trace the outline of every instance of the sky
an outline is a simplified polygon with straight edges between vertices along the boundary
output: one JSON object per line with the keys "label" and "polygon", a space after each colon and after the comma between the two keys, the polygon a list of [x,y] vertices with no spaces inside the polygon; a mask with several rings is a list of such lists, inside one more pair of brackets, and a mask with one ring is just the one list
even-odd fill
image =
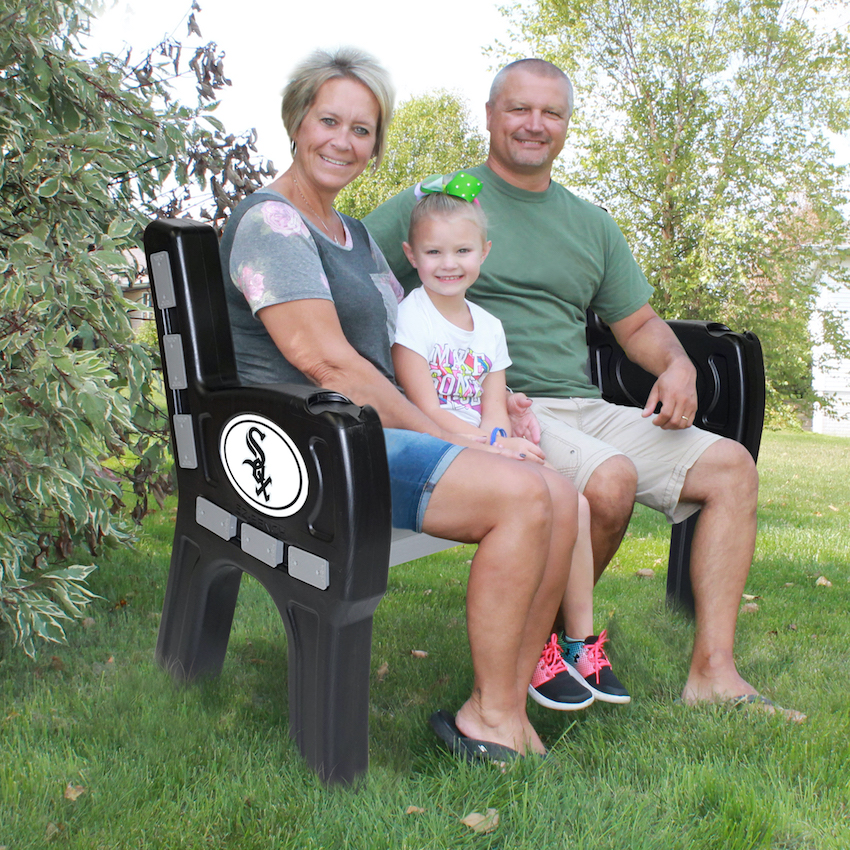
{"label": "sky", "polygon": [[[500,64],[497,58],[485,55],[485,49],[501,43],[512,47],[509,20],[497,10],[504,0],[430,0],[408,5],[395,0],[303,0],[299,3],[264,0],[197,0],[196,20],[203,37],[187,36],[192,0],[111,0],[105,0],[109,9],[93,23],[88,47],[93,53],[106,50],[120,55],[131,46],[137,59],[168,35],[183,43],[187,61],[193,48],[214,41],[224,54],[224,71],[233,84],[222,93],[217,114],[229,132],[237,134],[257,128],[259,155],[274,162],[279,171],[289,162],[288,143],[279,115],[280,93],[294,65],[314,49],[351,45],[370,51],[389,71],[397,90],[397,101],[443,88],[456,92],[468,103],[471,116],[483,131],[484,106],[493,75]],[[833,136],[838,162],[850,163],[849,139]]]}
{"label": "sky", "polygon": [[202,11],[194,13],[203,38],[187,37],[187,23],[192,0],[119,0],[92,24],[92,35],[87,46],[93,52],[105,50],[121,55],[129,45],[139,57],[169,34],[183,43],[186,60],[192,55],[187,49],[214,41],[224,53],[224,71],[233,84],[225,92],[217,114],[230,133],[240,133],[254,127],[258,130],[258,152],[281,168],[288,160],[288,144],[279,115],[280,93],[293,66],[314,49],[351,45],[370,51],[389,71],[397,90],[397,101],[442,88],[459,93],[469,104],[473,118],[483,126],[484,108],[496,60],[484,55],[484,48],[509,39],[507,19],[499,13],[495,0],[430,0],[412,5],[392,0],[369,0],[359,3],[343,0],[307,0],[302,3],[249,0],[196,0]]}

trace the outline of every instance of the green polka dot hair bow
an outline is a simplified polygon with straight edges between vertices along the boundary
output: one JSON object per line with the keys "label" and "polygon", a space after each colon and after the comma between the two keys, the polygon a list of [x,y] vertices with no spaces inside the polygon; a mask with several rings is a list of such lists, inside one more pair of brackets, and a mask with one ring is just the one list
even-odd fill
{"label": "green polka dot hair bow", "polygon": [[469,202],[476,202],[476,198],[483,187],[483,182],[463,171],[458,171],[453,174],[445,175],[436,174],[428,177],[415,186],[416,197],[420,199],[427,194],[440,193],[451,195],[465,200]]}

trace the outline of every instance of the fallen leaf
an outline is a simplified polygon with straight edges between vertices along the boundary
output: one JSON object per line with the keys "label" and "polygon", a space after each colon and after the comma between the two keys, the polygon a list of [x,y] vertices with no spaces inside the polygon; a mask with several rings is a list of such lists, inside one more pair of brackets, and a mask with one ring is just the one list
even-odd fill
{"label": "fallen leaf", "polygon": [[95,625],[95,619],[91,617],[87,617],[82,620],[82,626],[87,629]]}
{"label": "fallen leaf", "polygon": [[636,575],[643,578],[654,578],[655,574],[654,570],[650,568],[641,568],[636,571]]}
{"label": "fallen leaf", "polygon": [[45,841],[51,841],[64,831],[64,824],[56,824],[52,822],[49,822],[46,828],[45,835]]}
{"label": "fallen leaf", "polygon": [[429,588],[424,591],[424,595],[431,595],[433,592],[433,590]]}
{"label": "fallen leaf", "polygon": [[658,558],[653,561],[654,566],[660,566],[663,562],[663,558]]}
{"label": "fallen leaf", "polygon": [[69,782],[64,791],[64,798],[71,801],[76,801],[79,797],[87,792],[87,789],[80,785],[73,785]]}
{"label": "fallen leaf", "polygon": [[499,824],[499,819],[498,810],[489,807],[484,815],[477,812],[472,812],[461,820],[461,822],[477,833],[485,834],[495,831]]}
{"label": "fallen leaf", "polygon": [[405,814],[421,814],[427,811],[423,808],[412,805],[407,807]]}
{"label": "fallen leaf", "polygon": [[790,582],[786,582],[784,586],[787,587],[793,587],[794,585],[794,583]]}
{"label": "fallen leaf", "polygon": [[824,576],[820,576],[815,582],[816,586],[832,587],[832,583]]}
{"label": "fallen leaf", "polygon": [[753,602],[747,602],[741,606],[741,613],[754,613],[758,611],[759,607],[757,603]]}
{"label": "fallen leaf", "polygon": [[837,507],[832,505],[828,505],[829,509],[835,512],[839,512],[841,510]]}
{"label": "fallen leaf", "polygon": [[64,670],[64,661],[58,656],[52,655],[50,665],[52,669],[59,671]]}
{"label": "fallen leaf", "polygon": [[423,650],[419,650],[413,649],[415,650],[411,650],[411,656],[418,658],[424,658],[428,657],[428,652]]}
{"label": "fallen leaf", "polygon": [[797,631],[798,626],[794,623],[790,623],[792,624],[789,624],[788,629],[793,631]]}
{"label": "fallen leaf", "polygon": [[743,594],[742,597],[745,601],[753,601],[757,599],[762,598],[761,597],[757,595]]}
{"label": "fallen leaf", "polygon": [[384,680],[387,675],[389,671],[389,666],[387,662],[384,662],[378,669],[376,673],[376,677],[379,682]]}

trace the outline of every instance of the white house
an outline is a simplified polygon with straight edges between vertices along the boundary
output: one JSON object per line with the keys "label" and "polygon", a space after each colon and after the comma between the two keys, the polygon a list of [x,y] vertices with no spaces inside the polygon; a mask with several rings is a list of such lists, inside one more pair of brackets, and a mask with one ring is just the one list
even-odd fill
{"label": "white house", "polygon": [[[833,435],[850,436],[850,359],[844,359],[832,356],[821,366],[816,366],[813,372],[813,389],[821,395],[832,397],[834,404],[834,409],[828,412],[816,405],[812,420],[812,428],[814,432]],[[817,303],[821,307],[836,308],[844,313],[846,331],[850,336],[850,288],[844,287],[835,292],[824,290]],[[830,352],[829,346],[815,346],[814,352],[815,358]],[[844,265],[850,265],[850,256],[844,260]]]}

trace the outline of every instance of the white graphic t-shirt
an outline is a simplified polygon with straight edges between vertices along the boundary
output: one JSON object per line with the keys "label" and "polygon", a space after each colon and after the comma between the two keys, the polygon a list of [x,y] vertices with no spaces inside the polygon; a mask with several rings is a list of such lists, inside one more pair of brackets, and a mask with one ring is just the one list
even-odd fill
{"label": "white graphic t-shirt", "polygon": [[501,322],[491,314],[471,302],[466,302],[471,312],[474,328],[471,332],[463,329],[446,320],[433,304],[425,290],[421,286],[411,292],[399,306],[395,342],[419,354],[427,360],[441,407],[450,411],[477,427],[481,421],[482,382],[489,372],[505,370],[511,363]]}

